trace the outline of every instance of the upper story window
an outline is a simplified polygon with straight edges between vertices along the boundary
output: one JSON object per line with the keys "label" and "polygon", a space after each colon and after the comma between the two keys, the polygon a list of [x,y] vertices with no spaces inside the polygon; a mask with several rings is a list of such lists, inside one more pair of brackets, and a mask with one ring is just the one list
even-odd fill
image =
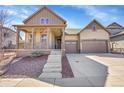
{"label": "upper story window", "polygon": [[48,18],[41,18],[41,24],[48,24],[49,22]]}
{"label": "upper story window", "polygon": [[41,20],[41,24],[44,24],[44,19],[42,18]]}
{"label": "upper story window", "polygon": [[96,25],[92,25],[92,31],[96,31],[97,30]]}
{"label": "upper story window", "polygon": [[49,20],[47,19],[46,19],[46,23],[47,25]]}

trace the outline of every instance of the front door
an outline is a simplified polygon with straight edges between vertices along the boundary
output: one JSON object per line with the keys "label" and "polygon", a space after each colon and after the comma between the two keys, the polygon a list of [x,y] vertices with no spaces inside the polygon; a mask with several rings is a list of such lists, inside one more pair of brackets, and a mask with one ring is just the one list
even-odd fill
{"label": "front door", "polygon": [[61,39],[57,39],[56,49],[61,49]]}

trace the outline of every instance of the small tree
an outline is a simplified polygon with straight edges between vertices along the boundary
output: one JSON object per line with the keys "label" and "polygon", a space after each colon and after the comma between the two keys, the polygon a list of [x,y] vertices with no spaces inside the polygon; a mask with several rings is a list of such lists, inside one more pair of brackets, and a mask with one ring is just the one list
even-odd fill
{"label": "small tree", "polygon": [[0,10],[0,62],[4,57],[4,47],[3,49],[4,45],[4,34],[3,27],[8,25],[11,21],[11,17],[13,17],[9,15],[9,11],[7,10]]}

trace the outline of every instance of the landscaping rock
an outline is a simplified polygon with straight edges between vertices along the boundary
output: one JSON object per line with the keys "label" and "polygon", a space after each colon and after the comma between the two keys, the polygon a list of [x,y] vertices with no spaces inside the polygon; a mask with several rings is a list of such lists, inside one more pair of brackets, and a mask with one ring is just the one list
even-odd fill
{"label": "landscaping rock", "polygon": [[11,56],[11,57],[7,59],[2,61],[0,64],[0,75],[2,75],[8,71],[10,63],[11,63],[15,56]]}

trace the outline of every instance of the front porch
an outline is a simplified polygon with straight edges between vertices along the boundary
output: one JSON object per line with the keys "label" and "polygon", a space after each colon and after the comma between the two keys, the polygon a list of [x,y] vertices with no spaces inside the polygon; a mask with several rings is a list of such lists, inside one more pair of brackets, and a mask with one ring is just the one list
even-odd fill
{"label": "front porch", "polygon": [[19,39],[20,31],[24,32],[25,33],[24,48],[25,49],[61,49],[63,44],[65,44],[61,41],[64,39],[64,27],[65,29],[64,25],[53,26],[47,25],[48,26],[44,25],[45,26],[41,25],[42,26],[38,25],[31,25],[33,26],[25,25],[15,25],[17,32],[17,49],[19,49],[19,42],[20,44]]}
{"label": "front porch", "polygon": [[[25,54],[29,52],[38,51],[36,50],[41,51],[47,51],[48,54],[51,50],[56,49],[61,49],[63,53],[64,51],[65,53],[65,31],[64,33],[65,29],[65,25],[14,25],[14,26],[17,31],[16,44],[17,44],[16,46],[18,54],[20,51],[20,53],[25,52]],[[25,38],[23,43],[23,47],[20,47],[20,45],[19,36],[21,31],[25,33]]]}

